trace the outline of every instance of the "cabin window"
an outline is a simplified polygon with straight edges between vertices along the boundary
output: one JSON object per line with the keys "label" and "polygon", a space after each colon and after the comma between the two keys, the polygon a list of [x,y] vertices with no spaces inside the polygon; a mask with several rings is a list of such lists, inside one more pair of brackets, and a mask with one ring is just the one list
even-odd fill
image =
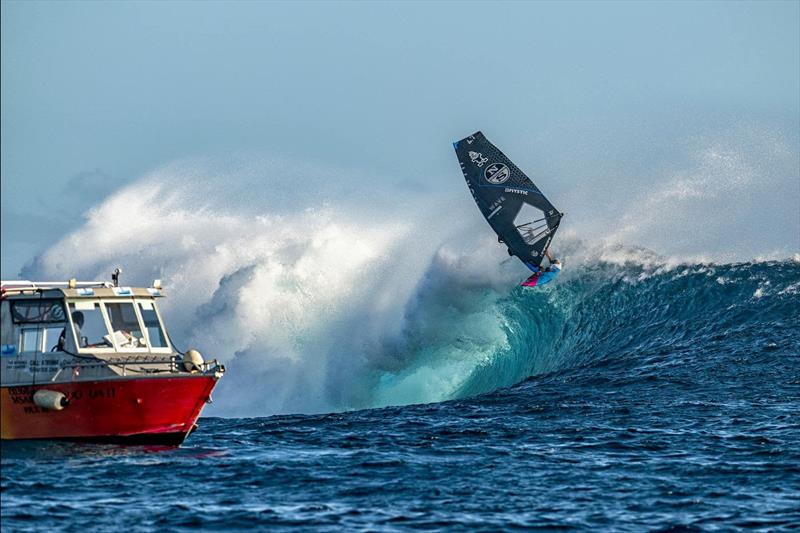
{"label": "cabin window", "polygon": [[140,313],[149,338],[150,344],[152,348],[167,348],[168,346],[165,336],[160,324],[159,319],[152,301],[141,301],[139,304]]}
{"label": "cabin window", "polygon": [[19,345],[19,353],[28,352],[51,351],[63,351],[63,349],[59,344],[59,340],[64,329],[63,327],[50,327],[46,328],[28,328],[20,330]]}
{"label": "cabin window", "polygon": [[114,336],[119,348],[146,348],[147,346],[133,303],[125,302],[119,302],[115,303],[105,303],[106,307],[114,333]]}
{"label": "cabin window", "polygon": [[36,298],[38,299],[13,301],[11,305],[12,316],[14,323],[21,324],[64,322],[66,318],[62,301],[57,299],[50,299]]}
{"label": "cabin window", "polygon": [[95,302],[84,301],[69,304],[72,321],[74,329],[74,334],[80,348],[112,348],[111,335],[108,329],[99,304]]}
{"label": "cabin window", "polygon": [[41,351],[41,329],[35,328],[37,329],[25,329],[21,330],[19,340],[19,353],[32,352],[37,352]]}
{"label": "cabin window", "polygon": [[9,301],[5,300],[0,301],[0,356],[7,356],[17,354],[17,343],[15,337],[15,333],[10,312]]}
{"label": "cabin window", "polygon": [[65,327],[48,327],[43,329],[43,350],[52,352],[63,351],[63,347],[59,345],[59,340],[63,332],[65,334]]}

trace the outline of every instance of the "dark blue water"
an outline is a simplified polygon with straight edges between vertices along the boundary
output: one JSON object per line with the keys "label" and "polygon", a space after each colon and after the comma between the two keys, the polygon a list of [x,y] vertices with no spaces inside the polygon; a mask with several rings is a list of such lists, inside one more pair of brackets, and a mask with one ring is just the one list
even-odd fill
{"label": "dark blue water", "polygon": [[465,391],[485,389],[488,375],[509,376],[527,367],[532,375],[514,386],[450,402],[324,415],[234,419],[207,418],[181,449],[54,443],[4,443],[2,447],[2,527],[4,531],[49,530],[239,530],[300,527],[308,530],[499,529],[666,530],[704,531],[742,529],[773,531],[797,529],[800,517],[800,262],[683,266],[666,272],[606,266],[585,275],[562,279],[548,292],[516,291],[504,301],[504,319],[518,334],[504,361],[495,361],[465,386]]}

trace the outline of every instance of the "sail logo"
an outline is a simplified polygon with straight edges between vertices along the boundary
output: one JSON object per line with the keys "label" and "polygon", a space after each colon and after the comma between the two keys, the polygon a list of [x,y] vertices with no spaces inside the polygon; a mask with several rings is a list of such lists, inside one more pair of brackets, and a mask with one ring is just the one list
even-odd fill
{"label": "sail logo", "polygon": [[473,151],[469,151],[468,155],[473,163],[475,163],[478,167],[482,167],[488,160],[488,158],[484,157],[482,153],[478,153]]}
{"label": "sail logo", "polygon": [[495,163],[486,168],[484,175],[485,179],[490,183],[497,185],[505,183],[510,177],[510,171],[506,165]]}

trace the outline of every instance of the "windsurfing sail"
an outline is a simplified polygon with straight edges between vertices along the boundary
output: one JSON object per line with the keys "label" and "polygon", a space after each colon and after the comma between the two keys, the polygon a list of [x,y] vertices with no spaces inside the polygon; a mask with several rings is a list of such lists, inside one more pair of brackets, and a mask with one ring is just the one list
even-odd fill
{"label": "windsurfing sail", "polygon": [[529,264],[540,265],[563,216],[528,177],[480,132],[454,143],[454,147],[465,179],[474,199],[484,216],[498,236],[498,240],[506,245],[510,254]]}

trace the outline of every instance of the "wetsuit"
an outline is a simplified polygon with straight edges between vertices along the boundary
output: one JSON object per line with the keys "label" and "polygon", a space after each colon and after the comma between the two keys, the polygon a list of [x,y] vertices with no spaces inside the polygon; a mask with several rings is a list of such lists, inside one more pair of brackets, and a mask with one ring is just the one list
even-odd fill
{"label": "wetsuit", "polygon": [[525,265],[532,269],[535,273],[522,283],[522,286],[526,286],[530,287],[543,285],[555,279],[561,271],[562,267],[560,263],[558,264],[553,263],[545,269],[531,265],[527,264]]}

